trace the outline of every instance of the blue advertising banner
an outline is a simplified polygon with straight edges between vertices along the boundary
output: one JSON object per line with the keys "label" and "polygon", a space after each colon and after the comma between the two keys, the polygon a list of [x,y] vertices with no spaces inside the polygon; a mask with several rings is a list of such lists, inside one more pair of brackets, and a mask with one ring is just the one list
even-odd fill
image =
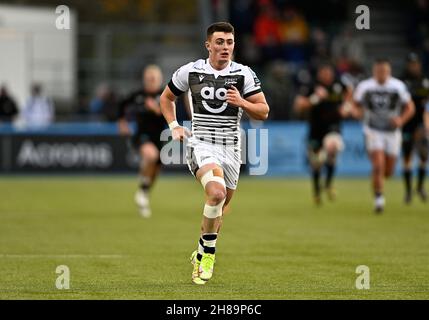
{"label": "blue advertising banner", "polygon": [[[299,176],[308,175],[309,170],[307,156],[307,139],[308,125],[304,122],[266,122],[260,127],[256,128],[257,136],[261,136],[262,129],[266,129],[268,133],[268,169],[266,175],[271,176]],[[362,127],[359,122],[350,121],[343,123],[342,130],[342,134],[345,146],[344,150],[339,156],[337,170],[338,175],[347,176],[367,176],[370,172],[370,163],[366,152]],[[242,125],[246,131],[253,126],[247,123]],[[397,165],[397,173],[401,166]],[[252,167],[249,161],[248,167]]]}
{"label": "blue advertising banner", "polygon": [[[121,171],[134,172],[136,167],[136,155],[132,156],[132,150],[127,145],[126,139],[118,136],[117,124],[99,123],[57,123],[49,127],[41,130],[21,130],[5,124],[0,124],[0,171],[6,172],[35,171],[40,172],[63,171]],[[308,125],[304,122],[242,122],[242,128],[244,132],[242,143],[243,174],[270,176],[307,176],[309,172],[307,156],[307,139]],[[342,123],[342,132],[345,148],[338,158],[337,174],[341,176],[367,176],[370,172],[370,165],[365,148],[361,123],[352,121]],[[90,166],[91,162],[85,162],[85,166],[80,163],[80,159],[110,159],[107,167]],[[48,161],[42,166],[37,164],[34,159],[52,159],[54,154],[59,162]],[[23,165],[23,155],[27,155],[33,162],[27,162]],[[182,169],[186,167],[184,163],[176,167]],[[168,171],[176,166],[166,165]],[[395,172],[400,170],[399,162]],[[130,162],[131,157],[135,160]]]}

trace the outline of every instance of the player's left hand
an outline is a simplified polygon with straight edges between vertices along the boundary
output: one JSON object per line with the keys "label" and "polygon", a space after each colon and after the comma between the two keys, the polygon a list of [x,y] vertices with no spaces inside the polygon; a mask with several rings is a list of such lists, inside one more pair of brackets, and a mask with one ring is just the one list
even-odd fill
{"label": "player's left hand", "polygon": [[401,128],[403,125],[403,121],[401,117],[398,116],[396,117],[391,118],[391,122],[395,129],[396,128]]}
{"label": "player's left hand", "polygon": [[351,102],[347,101],[346,102],[345,101],[341,107],[340,107],[339,111],[342,118],[351,117],[353,116],[353,107]]}
{"label": "player's left hand", "polygon": [[244,103],[244,99],[241,97],[240,93],[237,88],[231,85],[231,86],[227,91],[227,100],[226,100],[228,104],[238,107],[242,107]]}

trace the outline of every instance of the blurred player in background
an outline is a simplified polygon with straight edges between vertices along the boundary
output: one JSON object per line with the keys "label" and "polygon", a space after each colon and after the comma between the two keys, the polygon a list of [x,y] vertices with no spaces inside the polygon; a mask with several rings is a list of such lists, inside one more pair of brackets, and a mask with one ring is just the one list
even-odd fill
{"label": "blurred player in background", "polygon": [[31,87],[31,95],[26,101],[21,111],[21,121],[24,126],[28,128],[33,128],[41,129],[46,127],[52,124],[55,120],[55,106],[53,100],[49,97],[44,94],[42,85],[39,83],[34,83]]}
{"label": "blurred player in background", "polygon": [[160,156],[160,151],[163,145],[160,139],[161,132],[165,127],[165,121],[162,115],[159,103],[159,98],[162,91],[162,73],[160,68],[155,65],[148,65],[143,72],[143,87],[140,89],[131,93],[123,100],[119,103],[119,118],[118,122],[119,130],[122,135],[131,136],[131,131],[126,118],[127,114],[133,114],[137,124],[137,129],[131,137],[131,144],[138,151],[140,158],[139,181],[139,188],[135,195],[135,201],[142,216],[147,218],[151,216],[151,211],[149,201],[149,192],[160,170],[161,165]]}
{"label": "blurred player in background", "polygon": [[[161,108],[164,116],[171,130],[174,140],[182,140],[189,136],[187,148],[187,160],[190,171],[200,181],[204,188],[206,197],[201,228],[201,234],[198,244],[198,249],[191,257],[194,267],[192,274],[192,281],[197,284],[203,284],[212,277],[215,260],[216,243],[224,209],[230,201],[237,186],[241,162],[240,140],[240,120],[244,110],[252,118],[259,120],[264,120],[268,117],[269,108],[261,89],[259,80],[250,68],[232,61],[234,48],[234,27],[227,22],[221,22],[211,25],[207,30],[207,39],[205,43],[210,58],[188,63],[177,70],[161,96]],[[190,90],[192,117],[192,136],[186,129],[177,123],[175,111],[175,103],[176,97]]]}
{"label": "blurred player in background", "polygon": [[322,169],[326,168],[326,176],[324,187],[330,200],[334,200],[336,195],[333,185],[333,180],[335,171],[337,155],[344,147],[343,141],[340,132],[340,128],[341,120],[348,115],[351,108],[352,89],[346,86],[340,81],[336,79],[334,68],[329,63],[318,65],[317,72],[316,81],[314,85],[301,87],[298,95],[295,100],[294,107],[298,113],[308,112],[310,129],[308,139],[308,156],[312,171],[312,175],[314,199],[316,204],[321,204],[321,191],[320,178]]}
{"label": "blurred player in background", "polygon": [[3,122],[12,122],[14,119],[18,114],[18,108],[15,101],[14,100],[10,95],[5,85],[1,85],[3,86],[0,86],[0,123]]}
{"label": "blurred player in background", "polygon": [[402,138],[403,174],[405,186],[405,203],[410,203],[412,199],[412,183],[413,151],[419,156],[419,164],[417,172],[417,180],[416,189],[417,193],[423,201],[427,201],[427,194],[424,188],[424,182],[426,174],[426,164],[428,159],[429,145],[428,136],[429,128],[428,123],[424,124],[425,105],[429,98],[429,79],[423,75],[421,60],[415,53],[411,53],[408,57],[407,62],[407,67],[403,79],[411,94],[416,110],[414,115],[411,120],[404,125],[402,129]]}
{"label": "blurred player in background", "polygon": [[363,118],[365,139],[366,146],[372,165],[372,183],[375,199],[374,208],[376,213],[380,213],[384,210],[385,204],[385,199],[383,194],[384,188],[384,178],[390,177],[394,172],[396,161],[400,151],[401,145],[401,133],[400,128],[414,115],[414,105],[406,86],[403,82],[391,76],[391,67],[390,62],[386,59],[377,59],[373,65],[373,77],[359,83],[354,93],[354,115],[358,118]]}

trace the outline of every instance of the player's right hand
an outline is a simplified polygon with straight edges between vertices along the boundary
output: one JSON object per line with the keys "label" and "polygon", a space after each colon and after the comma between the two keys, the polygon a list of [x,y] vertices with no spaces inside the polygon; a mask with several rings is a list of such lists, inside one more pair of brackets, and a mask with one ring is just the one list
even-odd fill
{"label": "player's right hand", "polygon": [[329,94],[328,95],[328,91],[325,88],[321,86],[317,86],[315,89],[315,94],[320,97],[319,98],[323,100],[327,98]]}
{"label": "player's right hand", "polygon": [[401,128],[403,125],[403,121],[401,117],[398,116],[396,117],[391,118],[391,122],[393,126],[396,130],[396,128]]}
{"label": "player's right hand", "polygon": [[185,127],[181,126],[176,126],[172,131],[172,136],[173,140],[177,140],[182,141],[185,139],[189,138],[192,135],[189,129]]}

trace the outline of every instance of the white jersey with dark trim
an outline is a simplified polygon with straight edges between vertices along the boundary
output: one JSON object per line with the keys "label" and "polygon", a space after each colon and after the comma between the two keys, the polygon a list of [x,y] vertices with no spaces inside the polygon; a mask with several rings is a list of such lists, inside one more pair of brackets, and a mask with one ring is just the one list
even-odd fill
{"label": "white jersey with dark trim", "polygon": [[404,105],[410,101],[411,97],[405,84],[401,80],[391,77],[385,83],[381,84],[372,78],[360,82],[355,91],[354,96],[355,101],[364,107],[364,124],[370,128],[382,131],[394,131],[396,130],[391,121],[392,118],[400,115]]}
{"label": "white jersey with dark trim", "polygon": [[168,85],[171,91],[177,96],[189,90],[192,115],[192,132],[193,136],[190,140],[191,143],[197,139],[203,141],[216,144],[231,145],[240,148],[240,121],[243,111],[241,108],[230,105],[226,102],[227,89],[232,85],[238,89],[242,97],[246,98],[257,93],[261,92],[260,82],[256,75],[249,67],[231,61],[226,68],[219,70],[215,70],[210,64],[208,60],[201,59],[194,62],[189,63],[179,68],[173,75],[171,80]]}

